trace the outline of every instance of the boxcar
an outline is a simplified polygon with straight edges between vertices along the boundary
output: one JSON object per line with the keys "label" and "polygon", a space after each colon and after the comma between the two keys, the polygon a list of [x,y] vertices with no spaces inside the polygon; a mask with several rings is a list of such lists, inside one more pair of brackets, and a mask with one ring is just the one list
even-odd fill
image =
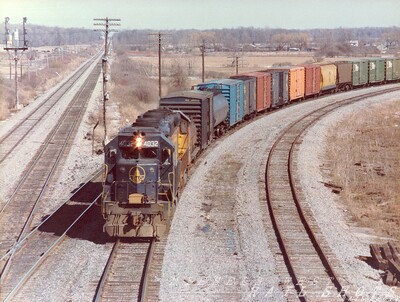
{"label": "boxcar", "polygon": [[286,71],[288,72],[288,76],[289,98],[289,102],[291,101],[300,100],[304,98],[305,94],[305,86],[304,82],[305,80],[305,72],[304,67],[300,66],[282,66],[284,67],[279,67],[271,69],[272,70],[282,71]]}
{"label": "boxcar", "polygon": [[352,84],[354,87],[361,86],[368,84],[368,60],[362,59],[358,60],[355,60],[351,61],[353,65],[352,74]]}
{"label": "boxcar", "polygon": [[261,112],[271,108],[271,74],[262,72],[253,72],[251,73],[242,74],[245,76],[254,77],[256,80],[256,108],[257,112]]}
{"label": "boxcar", "polygon": [[277,70],[271,69],[269,70],[265,70],[261,72],[266,72],[271,74],[271,108],[275,108],[280,107],[289,102],[289,70]]}
{"label": "boxcar", "polygon": [[232,126],[243,120],[244,112],[244,96],[243,81],[239,80],[231,79],[223,79],[219,80],[215,80],[204,83],[199,84],[194,87],[197,90],[208,90],[221,92],[225,97],[229,104],[229,126]]}
{"label": "boxcar", "polygon": [[337,89],[346,91],[351,89],[353,85],[352,78],[353,63],[350,61],[338,61],[334,63],[337,67]]}
{"label": "boxcar", "polygon": [[379,83],[383,83],[385,79],[385,60],[381,58],[370,58],[369,60],[368,58],[369,76],[369,82],[370,84]]}
{"label": "boxcar", "polygon": [[220,93],[216,93],[209,91],[190,90],[188,91],[183,91],[172,93],[161,98],[160,101],[160,108],[165,108],[173,110],[178,110],[182,112],[187,116],[195,123],[197,130],[197,141],[196,145],[201,151],[209,145],[218,126],[226,121],[229,109],[229,105],[225,97]]}
{"label": "boxcar", "polygon": [[304,91],[305,97],[309,97],[317,95],[320,93],[320,81],[321,75],[320,66],[316,65],[303,65],[303,66],[305,70]]}
{"label": "boxcar", "polygon": [[244,118],[248,117],[257,112],[256,103],[256,78],[250,76],[242,75],[238,75],[236,76],[232,76],[231,79],[235,79],[243,81],[244,103]]}
{"label": "boxcar", "polygon": [[337,68],[336,65],[332,64],[323,64],[325,65],[320,65],[321,70],[321,74],[320,85],[321,92],[327,92],[332,91],[336,89],[337,72]]}
{"label": "boxcar", "polygon": [[385,61],[385,77],[386,81],[396,81],[400,79],[400,58],[386,58]]}

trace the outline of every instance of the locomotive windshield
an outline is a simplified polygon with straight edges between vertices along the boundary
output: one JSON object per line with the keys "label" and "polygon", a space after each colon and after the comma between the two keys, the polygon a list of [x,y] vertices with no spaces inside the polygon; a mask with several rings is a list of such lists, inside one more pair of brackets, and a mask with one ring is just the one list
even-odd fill
{"label": "locomotive windshield", "polygon": [[157,158],[158,148],[135,148],[129,147],[131,148],[121,148],[122,157],[125,159],[148,159]]}

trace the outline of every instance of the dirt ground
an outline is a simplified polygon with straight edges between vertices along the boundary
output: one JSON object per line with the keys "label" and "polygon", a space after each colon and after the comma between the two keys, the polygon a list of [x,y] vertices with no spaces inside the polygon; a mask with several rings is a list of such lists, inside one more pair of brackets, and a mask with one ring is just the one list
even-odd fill
{"label": "dirt ground", "polygon": [[358,226],[372,228],[379,235],[387,239],[400,241],[400,188],[399,184],[400,174],[400,100],[394,100],[386,107],[376,106],[357,112],[337,125],[329,134],[330,145],[327,149],[326,154],[334,163],[331,173],[332,182],[339,187],[340,194],[345,205],[350,212],[354,221]]}

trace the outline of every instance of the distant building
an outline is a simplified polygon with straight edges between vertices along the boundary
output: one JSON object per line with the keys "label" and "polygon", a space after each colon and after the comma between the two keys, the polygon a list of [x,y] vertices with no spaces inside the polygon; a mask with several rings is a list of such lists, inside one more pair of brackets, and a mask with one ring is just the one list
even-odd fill
{"label": "distant building", "polygon": [[354,47],[359,47],[359,41],[357,40],[351,40],[347,43],[350,43],[348,44]]}

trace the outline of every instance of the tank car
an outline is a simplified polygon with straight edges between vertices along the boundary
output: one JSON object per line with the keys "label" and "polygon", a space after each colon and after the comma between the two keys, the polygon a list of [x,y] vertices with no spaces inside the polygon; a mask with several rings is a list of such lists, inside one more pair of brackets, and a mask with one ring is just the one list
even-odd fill
{"label": "tank car", "polygon": [[104,231],[111,236],[124,237],[160,237],[169,228],[179,193],[186,176],[188,167],[191,161],[191,152],[197,139],[195,125],[184,113],[165,109],[156,109],[147,112],[138,118],[135,123],[122,129],[115,138],[106,145],[105,152],[105,165],[102,204],[102,214],[105,220]]}

